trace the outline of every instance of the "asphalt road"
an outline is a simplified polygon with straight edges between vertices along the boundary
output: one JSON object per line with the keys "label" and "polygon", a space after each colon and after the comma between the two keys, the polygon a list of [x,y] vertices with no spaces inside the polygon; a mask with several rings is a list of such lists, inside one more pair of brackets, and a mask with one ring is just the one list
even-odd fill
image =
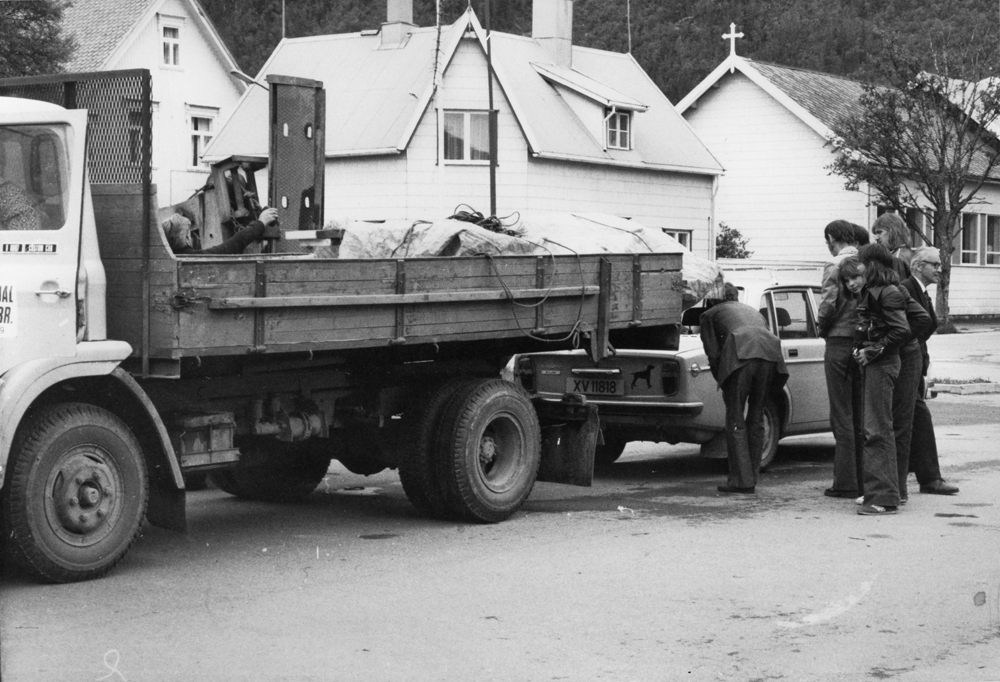
{"label": "asphalt road", "polygon": [[692,447],[637,443],[589,489],[539,483],[523,510],[502,525],[479,526],[432,521],[415,515],[392,471],[364,479],[334,466],[324,484],[300,506],[243,503],[214,489],[189,494],[190,531],[186,536],[149,527],[123,563],[103,580],[64,586],[36,585],[8,570],[0,586],[0,672],[3,682],[79,680],[429,680],[815,680],[1000,681],[1000,461],[998,457],[1000,396],[942,396],[932,403],[946,477],[963,488],[957,497],[920,495],[911,477],[911,501],[900,515],[882,518],[857,517],[853,502],[822,497],[831,477],[832,437],[825,435],[787,440],[754,497],[733,499],[715,494],[724,477],[724,463],[700,459]]}

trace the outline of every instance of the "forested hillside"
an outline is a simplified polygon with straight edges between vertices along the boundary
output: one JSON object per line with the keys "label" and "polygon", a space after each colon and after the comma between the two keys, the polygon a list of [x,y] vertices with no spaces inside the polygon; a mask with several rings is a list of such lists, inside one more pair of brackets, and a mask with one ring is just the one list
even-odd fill
{"label": "forested hillside", "polygon": [[[963,45],[974,33],[977,40],[1000,40],[1000,14],[996,0],[631,0],[631,43],[634,56],[674,103],[717,65],[728,54],[728,42],[721,38],[733,21],[745,35],[736,48],[742,56],[839,74],[860,75],[869,67],[877,30],[898,33],[903,41],[927,52],[929,40],[944,47]],[[253,75],[262,65],[281,37],[281,0],[201,0],[243,69]],[[286,32],[289,37],[348,32],[376,28],[385,20],[386,0],[286,0]],[[574,44],[622,52],[628,51],[627,0],[576,0],[574,6]],[[494,29],[527,36],[531,29],[531,0],[493,0],[492,23]],[[435,0],[414,0],[415,23],[421,26],[435,25]],[[469,0],[441,0],[442,23],[451,23],[466,7]],[[481,21],[485,20],[485,0],[471,0]]]}

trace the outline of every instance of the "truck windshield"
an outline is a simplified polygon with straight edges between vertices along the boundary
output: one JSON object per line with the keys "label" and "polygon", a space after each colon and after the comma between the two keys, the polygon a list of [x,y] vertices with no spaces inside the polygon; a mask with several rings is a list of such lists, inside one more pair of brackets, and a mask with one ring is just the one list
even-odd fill
{"label": "truck windshield", "polygon": [[21,231],[58,230],[64,225],[69,193],[67,168],[68,162],[65,126],[27,125],[0,126],[0,231]]}

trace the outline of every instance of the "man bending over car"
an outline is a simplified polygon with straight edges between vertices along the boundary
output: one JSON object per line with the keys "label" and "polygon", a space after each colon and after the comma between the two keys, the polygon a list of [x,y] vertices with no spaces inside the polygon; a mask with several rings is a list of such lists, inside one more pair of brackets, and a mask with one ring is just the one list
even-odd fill
{"label": "man bending over car", "polygon": [[727,484],[718,486],[718,492],[754,494],[764,447],[764,409],[768,396],[782,387],[788,378],[779,339],[769,330],[759,310],[738,301],[738,289],[732,283],[725,283],[723,299],[700,316],[700,334],[712,373],[722,391],[726,412],[726,438],[729,472]]}

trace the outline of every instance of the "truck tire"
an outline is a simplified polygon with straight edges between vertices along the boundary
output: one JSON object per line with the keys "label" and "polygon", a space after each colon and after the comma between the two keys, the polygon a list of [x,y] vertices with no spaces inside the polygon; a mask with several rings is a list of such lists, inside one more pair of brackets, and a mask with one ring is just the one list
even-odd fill
{"label": "truck tire", "polygon": [[776,403],[773,399],[768,399],[765,405],[764,412],[764,431],[765,431],[760,470],[765,471],[771,466],[777,457],[778,449],[778,443],[780,439],[782,419],[781,413]]}
{"label": "truck tire", "polygon": [[528,395],[521,387],[501,379],[477,380],[459,391],[445,411],[438,429],[437,440],[438,471],[448,507],[455,516],[475,522],[496,523],[510,517],[521,505],[532,490],[540,463],[541,431],[537,416]]}
{"label": "truck tire", "polygon": [[326,475],[331,461],[330,453],[323,453],[322,448],[310,441],[289,443],[270,438],[250,438],[240,444],[241,459],[233,468],[212,472],[211,477],[216,486],[225,492],[245,500],[288,503],[300,501],[313,492]]}
{"label": "truck tire", "polygon": [[459,392],[474,380],[466,378],[455,378],[447,381],[419,398],[415,409],[409,414],[404,414],[405,427],[404,448],[398,469],[401,483],[407,498],[420,513],[439,518],[447,518],[448,510],[436,471],[435,439],[443,413]]}
{"label": "truck tire", "polygon": [[84,403],[65,403],[46,407],[33,416],[18,436],[12,451],[15,455],[2,497],[3,530],[7,548],[15,560],[35,577],[52,582],[71,582],[101,577],[113,568],[125,555],[140,532],[148,500],[148,480],[146,466],[139,443],[129,428],[118,418],[107,410]]}
{"label": "truck tire", "polygon": [[604,432],[604,445],[598,444],[595,450],[595,466],[600,467],[605,467],[609,466],[619,459],[623,453],[628,441],[621,436],[612,432]]}

